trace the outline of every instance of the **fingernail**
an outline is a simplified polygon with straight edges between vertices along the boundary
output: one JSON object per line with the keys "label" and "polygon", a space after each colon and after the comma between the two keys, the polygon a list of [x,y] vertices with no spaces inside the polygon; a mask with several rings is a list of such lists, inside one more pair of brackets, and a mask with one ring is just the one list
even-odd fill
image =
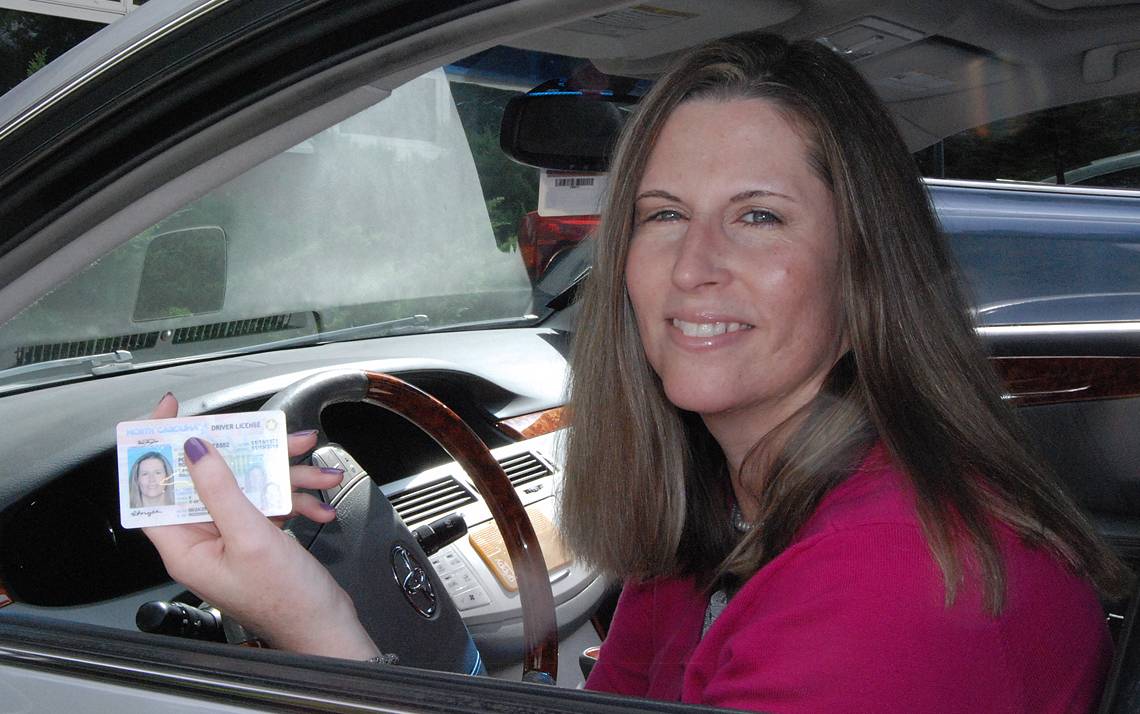
{"label": "fingernail", "polygon": [[319,472],[326,474],[333,474],[343,476],[344,470],[340,468],[330,467],[321,467]]}
{"label": "fingernail", "polygon": [[309,429],[290,433],[289,436],[292,437],[306,437],[318,433],[318,430],[314,429]]}
{"label": "fingernail", "polygon": [[159,399],[157,404],[160,405],[169,398],[173,398],[173,392],[168,391]]}
{"label": "fingernail", "polygon": [[325,502],[320,502],[320,507],[324,510],[332,512],[336,512],[336,508],[330,504]]}
{"label": "fingernail", "polygon": [[208,450],[205,443],[197,437],[191,437],[184,442],[184,450],[187,457],[193,463],[197,463],[201,458],[207,454]]}

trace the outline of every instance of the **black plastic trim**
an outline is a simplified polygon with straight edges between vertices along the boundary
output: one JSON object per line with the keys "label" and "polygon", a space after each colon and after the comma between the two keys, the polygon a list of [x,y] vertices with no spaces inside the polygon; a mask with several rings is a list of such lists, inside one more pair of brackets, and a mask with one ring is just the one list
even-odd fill
{"label": "black plastic trim", "polygon": [[6,616],[0,611],[0,665],[15,666],[129,686],[138,686],[227,704],[290,711],[368,711],[465,712],[543,712],[575,714],[586,712],[666,712],[723,711],[709,708],[625,698],[577,690],[546,687],[394,666],[373,665],[267,650],[257,650],[25,616]]}

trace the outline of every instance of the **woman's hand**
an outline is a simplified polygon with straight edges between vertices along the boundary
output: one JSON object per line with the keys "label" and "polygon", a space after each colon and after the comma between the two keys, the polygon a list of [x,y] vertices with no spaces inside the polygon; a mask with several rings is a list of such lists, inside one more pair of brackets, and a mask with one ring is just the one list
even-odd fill
{"label": "woman's hand", "polygon": [[[276,648],[314,654],[363,660],[380,654],[360,623],[350,598],[313,556],[266,517],[244,496],[224,459],[208,442],[194,437],[185,443],[186,463],[200,499],[215,521],[208,523],[150,527],[142,529],[157,548],[169,574],[200,597],[236,619]],[[293,488],[326,489],[339,482],[342,475],[308,466],[292,466],[290,474]],[[293,492],[293,513],[323,523],[335,520],[335,511],[311,495]],[[288,448],[290,456],[301,455],[316,446],[316,432],[289,435]],[[152,418],[167,418],[177,416],[178,402],[169,392],[157,405]]]}

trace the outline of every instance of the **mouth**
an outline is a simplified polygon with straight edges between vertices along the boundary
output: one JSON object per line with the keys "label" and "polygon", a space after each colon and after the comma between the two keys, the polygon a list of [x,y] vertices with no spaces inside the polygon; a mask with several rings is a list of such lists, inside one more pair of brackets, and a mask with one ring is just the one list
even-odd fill
{"label": "mouth", "polygon": [[671,324],[687,337],[712,337],[735,332],[752,329],[753,325],[747,323],[733,322],[689,322],[674,318]]}

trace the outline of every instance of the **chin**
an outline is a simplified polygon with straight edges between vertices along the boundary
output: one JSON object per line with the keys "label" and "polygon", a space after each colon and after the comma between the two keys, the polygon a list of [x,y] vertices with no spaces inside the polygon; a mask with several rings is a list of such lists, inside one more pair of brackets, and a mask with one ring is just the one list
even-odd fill
{"label": "chin", "polygon": [[731,390],[713,392],[708,390],[693,389],[691,385],[682,385],[674,387],[665,384],[664,391],[669,402],[679,409],[703,415],[725,412],[740,406],[736,398],[738,395],[731,393]]}

